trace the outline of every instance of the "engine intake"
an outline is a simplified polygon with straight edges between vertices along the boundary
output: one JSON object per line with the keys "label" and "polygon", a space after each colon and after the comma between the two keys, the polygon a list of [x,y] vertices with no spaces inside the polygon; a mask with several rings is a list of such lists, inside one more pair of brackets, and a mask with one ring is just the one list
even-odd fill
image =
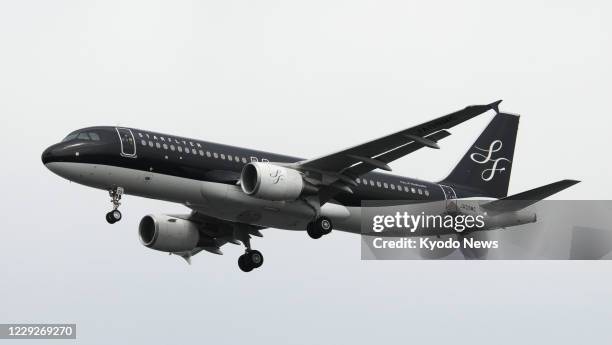
{"label": "engine intake", "polygon": [[287,201],[296,200],[305,190],[308,186],[299,172],[293,169],[283,167],[268,163],[258,162],[253,162],[244,166],[242,171],[240,180],[242,190],[247,194],[262,199],[277,201]]}
{"label": "engine intake", "polygon": [[166,252],[179,252],[190,251],[200,246],[207,238],[201,236],[197,225],[193,222],[186,220],[163,215],[147,215],[140,220],[139,229],[139,236],[142,244],[147,247],[153,249]]}

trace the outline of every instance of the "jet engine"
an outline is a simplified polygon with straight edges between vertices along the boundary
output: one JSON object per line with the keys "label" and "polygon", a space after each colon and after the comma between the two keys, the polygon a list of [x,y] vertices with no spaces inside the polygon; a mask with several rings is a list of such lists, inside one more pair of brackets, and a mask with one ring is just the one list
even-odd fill
{"label": "jet engine", "polygon": [[165,215],[147,215],[140,220],[139,229],[139,236],[142,244],[149,248],[161,251],[174,253],[179,252],[190,251],[200,246],[202,241],[207,239],[201,237],[198,227],[194,222]]}
{"label": "jet engine", "polygon": [[241,187],[246,194],[262,199],[274,201],[288,201],[295,200],[307,190],[311,188],[304,180],[300,172],[293,169],[262,162],[253,162],[248,164],[243,168],[240,179]]}

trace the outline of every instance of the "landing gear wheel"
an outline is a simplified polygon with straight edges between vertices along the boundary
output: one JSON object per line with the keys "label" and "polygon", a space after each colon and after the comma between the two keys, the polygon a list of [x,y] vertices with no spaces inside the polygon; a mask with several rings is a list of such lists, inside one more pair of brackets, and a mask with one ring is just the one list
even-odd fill
{"label": "landing gear wheel", "polygon": [[263,262],[263,256],[260,251],[255,250],[251,250],[240,256],[238,260],[238,264],[240,269],[245,272],[249,272],[253,270],[262,266]]}
{"label": "landing gear wheel", "polygon": [[249,272],[253,270],[253,266],[252,268],[247,262],[246,256],[245,255],[241,255],[238,259],[238,265],[240,269],[244,272]]}
{"label": "landing gear wheel", "polygon": [[318,217],[315,221],[308,224],[307,228],[307,232],[310,237],[314,239],[317,239],[323,236],[328,234],[332,231],[333,227],[332,223],[330,219],[326,217]]}
{"label": "landing gear wheel", "polygon": [[111,202],[113,205],[113,210],[106,214],[106,219],[109,224],[113,224],[121,220],[122,216],[121,212],[117,208],[121,205],[120,201],[124,191],[123,187],[117,187],[109,190],[109,195],[111,198]]}
{"label": "landing gear wheel", "polygon": [[121,220],[122,216],[121,212],[118,210],[114,210],[109,212],[106,214],[106,219],[108,223],[113,224]]}
{"label": "landing gear wheel", "polygon": [[264,259],[262,253],[257,250],[252,250],[244,255],[248,256],[247,257],[250,264],[252,264],[253,268],[258,268],[262,266],[263,264]]}
{"label": "landing gear wheel", "polygon": [[314,239],[318,239],[322,237],[323,235],[323,234],[319,232],[316,228],[313,223],[309,223],[307,226],[307,232],[310,237]]}
{"label": "landing gear wheel", "polygon": [[326,217],[319,217],[315,222],[316,227],[320,230],[323,235],[329,234],[332,230],[332,223],[330,219]]}

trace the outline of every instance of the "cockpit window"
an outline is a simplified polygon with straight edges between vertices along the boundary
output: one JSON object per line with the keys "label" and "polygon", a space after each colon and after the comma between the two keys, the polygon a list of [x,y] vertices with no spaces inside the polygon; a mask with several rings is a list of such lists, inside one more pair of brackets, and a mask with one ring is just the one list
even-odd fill
{"label": "cockpit window", "polygon": [[65,142],[77,139],[79,140],[83,140],[100,141],[100,137],[98,133],[94,132],[73,132],[61,141]]}
{"label": "cockpit window", "polygon": [[67,137],[62,140],[62,142],[65,142],[76,139],[76,138],[78,135],[78,133],[72,133],[67,136]]}

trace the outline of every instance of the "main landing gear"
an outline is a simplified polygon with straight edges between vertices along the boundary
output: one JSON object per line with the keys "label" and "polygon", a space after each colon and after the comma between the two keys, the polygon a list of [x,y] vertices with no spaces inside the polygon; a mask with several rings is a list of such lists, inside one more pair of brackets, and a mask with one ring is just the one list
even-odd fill
{"label": "main landing gear", "polygon": [[249,272],[253,270],[262,266],[263,262],[263,255],[257,250],[246,250],[244,254],[239,257],[238,261],[238,265],[241,270],[245,272]]}
{"label": "main landing gear", "polygon": [[117,208],[121,205],[120,201],[124,191],[122,187],[117,187],[109,190],[109,194],[111,198],[111,202],[113,205],[113,210],[106,214],[106,219],[109,224],[113,224],[121,220],[122,216],[121,212]]}
{"label": "main landing gear", "polygon": [[329,234],[332,231],[333,227],[332,223],[330,219],[324,216],[322,216],[311,222],[307,226],[307,232],[310,237],[314,239],[318,239],[325,235]]}
{"label": "main landing gear", "polygon": [[238,265],[240,269],[244,272],[249,272],[253,270],[262,266],[264,259],[262,254],[257,250],[251,249],[250,238],[248,234],[243,234],[243,238],[241,240],[244,244],[246,248],[244,254],[239,257],[238,261]]}

